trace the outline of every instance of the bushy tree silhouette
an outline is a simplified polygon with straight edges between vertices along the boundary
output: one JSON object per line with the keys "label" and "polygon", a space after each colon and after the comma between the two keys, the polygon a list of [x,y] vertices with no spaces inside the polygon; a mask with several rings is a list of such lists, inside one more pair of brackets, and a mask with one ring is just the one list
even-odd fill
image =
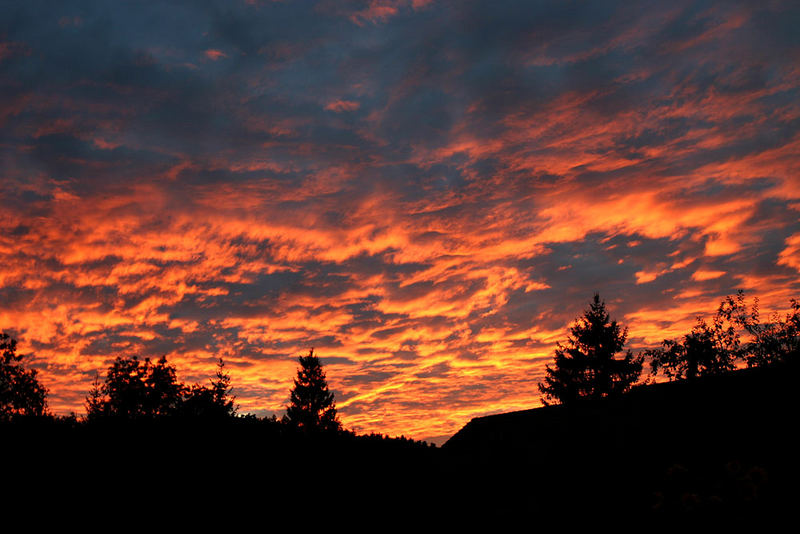
{"label": "bushy tree silhouette", "polygon": [[764,366],[800,357],[800,304],[793,298],[790,302],[790,311],[782,318],[776,312],[768,322],[761,322],[757,297],[749,308],[746,303],[742,290],[735,296],[727,296],[720,304],[710,325],[700,317],[690,333],[677,340],[664,340],[661,347],[645,352],[649,358],[653,375],[661,371],[672,380],[695,378],[699,376],[718,374],[736,369],[736,361],[744,360],[749,367]]}
{"label": "bushy tree silhouette", "polygon": [[681,340],[664,340],[661,347],[646,351],[645,355],[650,359],[651,372],[654,376],[661,370],[669,379],[693,379],[700,376],[719,374],[735,369],[737,360],[740,356],[740,337],[736,327],[736,301],[729,297],[719,305],[719,307],[710,325],[700,317],[690,333],[685,335]]}
{"label": "bushy tree silhouette", "polygon": [[555,352],[554,367],[547,366],[544,381],[538,385],[545,404],[557,403],[568,404],[584,398],[594,399],[615,396],[625,392],[638,380],[642,370],[642,357],[636,357],[628,350],[620,360],[614,356],[623,350],[627,337],[627,330],[620,327],[616,321],[611,322],[604,303],[596,293],[590,306],[570,329],[570,335],[565,345],[558,343]]}
{"label": "bushy tree silhouette", "polygon": [[0,421],[7,420],[19,415],[32,416],[41,416],[46,414],[47,407],[46,400],[47,391],[38,380],[36,370],[26,370],[21,363],[23,356],[16,353],[17,341],[4,332],[0,332]]}
{"label": "bushy tree silhouette", "polygon": [[207,417],[217,418],[234,416],[236,412],[230,386],[230,376],[224,371],[224,363],[220,358],[215,378],[209,386],[194,385],[189,387],[177,381],[175,368],[163,357],[154,363],[148,358],[142,361],[135,356],[117,358],[108,370],[105,382],[101,383],[98,375],[85,402],[88,418],[113,417],[128,419],[152,418],[166,416]]}
{"label": "bushy tree silhouette", "polygon": [[135,356],[130,357],[118,357],[109,368],[105,382],[101,385],[96,378],[95,384],[86,401],[87,414],[90,419],[106,416],[128,419],[150,418],[175,414],[181,405],[184,386],[177,381],[175,368],[163,357],[154,364],[148,357],[141,361]]}
{"label": "bushy tree silhouette", "polygon": [[334,400],[334,394],[329,391],[325,375],[319,359],[310,349],[308,356],[299,356],[300,367],[294,382],[294,387],[290,395],[290,404],[283,419],[284,423],[311,432],[328,432],[341,430],[341,423],[339,422]]}
{"label": "bushy tree silhouette", "polygon": [[730,296],[726,297],[725,305],[732,320],[748,334],[750,338],[741,346],[741,354],[749,367],[764,366],[800,358],[800,303],[794,299],[790,299],[790,310],[783,318],[777,313],[772,315],[769,321],[761,322],[757,297],[749,309],[745,302],[744,293],[740,290],[735,297]]}

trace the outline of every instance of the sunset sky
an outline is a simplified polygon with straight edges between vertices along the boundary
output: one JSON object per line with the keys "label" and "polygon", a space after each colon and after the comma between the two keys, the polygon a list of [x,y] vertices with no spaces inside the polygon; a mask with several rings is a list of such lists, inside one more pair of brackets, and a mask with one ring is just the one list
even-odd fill
{"label": "sunset sky", "polygon": [[283,415],[299,356],[312,348],[322,358],[344,425],[353,430],[442,440],[475,416],[539,406],[538,383],[570,323],[599,291],[613,317],[629,328],[629,347],[636,351],[688,332],[698,314],[712,314],[723,297],[741,288],[767,312],[784,310],[800,293],[800,8],[797,2],[630,2],[371,0],[164,2],[1,2],[0,11],[0,328],[17,338],[27,366],[38,369],[54,413],[82,412],[92,378],[118,355],[167,356],[185,382],[207,382],[219,356],[228,366],[241,412]]}

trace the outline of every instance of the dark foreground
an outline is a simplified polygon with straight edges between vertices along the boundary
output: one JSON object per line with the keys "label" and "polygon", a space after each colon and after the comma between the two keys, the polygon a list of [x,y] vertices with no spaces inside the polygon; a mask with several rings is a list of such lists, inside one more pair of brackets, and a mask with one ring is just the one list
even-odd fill
{"label": "dark foreground", "polygon": [[275,422],[251,419],[203,423],[177,419],[145,423],[88,424],[67,420],[28,420],[0,426],[6,511],[35,495],[43,507],[55,504],[77,506],[87,513],[129,510],[128,506],[159,505],[164,510],[193,514],[262,514],[291,510],[305,519],[319,521],[334,513],[336,522],[367,516],[403,522],[412,517],[434,517],[439,521],[465,523],[475,520],[525,519],[533,524],[541,517],[559,516],[572,521],[639,515],[657,518],[675,518],[760,516],[765,518],[791,514],[798,503],[797,395],[797,365],[740,371],[699,381],[653,385],[636,389],[622,399],[569,407],[558,406],[475,419],[440,449],[407,440],[345,434],[334,436],[310,436],[288,430]]}

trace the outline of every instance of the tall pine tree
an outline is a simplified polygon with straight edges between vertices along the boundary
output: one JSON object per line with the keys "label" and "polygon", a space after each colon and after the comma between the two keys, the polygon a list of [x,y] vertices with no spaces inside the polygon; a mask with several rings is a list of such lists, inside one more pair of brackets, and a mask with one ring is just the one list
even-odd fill
{"label": "tall pine tree", "polygon": [[294,381],[294,387],[290,395],[290,404],[284,417],[284,422],[292,426],[311,432],[325,432],[341,430],[341,423],[339,422],[334,400],[334,394],[329,391],[325,373],[318,358],[311,349],[308,355],[299,357],[300,368]]}
{"label": "tall pine tree", "polygon": [[596,293],[589,308],[571,329],[566,345],[558,343],[555,352],[554,367],[547,366],[544,382],[538,385],[545,404],[557,403],[569,404],[582,398],[589,398],[593,399],[616,396],[628,390],[638,379],[642,371],[642,357],[635,357],[629,350],[620,358],[615,358],[616,354],[622,351],[627,339],[627,329],[623,329],[616,321],[611,321],[604,303]]}

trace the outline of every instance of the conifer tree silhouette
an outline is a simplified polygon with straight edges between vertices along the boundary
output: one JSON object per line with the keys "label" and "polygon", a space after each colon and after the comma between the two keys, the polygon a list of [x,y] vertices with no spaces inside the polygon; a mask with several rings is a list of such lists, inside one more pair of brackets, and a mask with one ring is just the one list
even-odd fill
{"label": "conifer tree silhouette", "polygon": [[623,329],[616,321],[611,321],[604,303],[596,293],[590,307],[572,328],[566,345],[556,344],[554,367],[547,366],[544,382],[538,385],[545,404],[555,403],[568,404],[582,398],[599,398],[616,396],[628,390],[638,379],[642,371],[642,357],[636,357],[628,350],[621,359],[614,358],[616,354],[622,351],[627,339],[627,329]]}
{"label": "conifer tree silhouette", "polygon": [[297,376],[294,381],[294,387],[290,395],[290,404],[283,419],[284,423],[311,432],[333,432],[341,430],[341,423],[339,422],[334,400],[334,394],[329,391],[325,375],[318,357],[314,355],[312,347],[307,356],[299,356],[300,367],[297,372]]}

